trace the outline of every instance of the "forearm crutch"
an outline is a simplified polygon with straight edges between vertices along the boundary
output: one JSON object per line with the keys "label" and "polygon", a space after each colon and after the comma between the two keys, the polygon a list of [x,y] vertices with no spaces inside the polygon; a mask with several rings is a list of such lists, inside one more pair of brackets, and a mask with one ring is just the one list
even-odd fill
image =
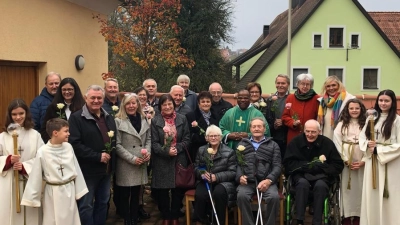
{"label": "forearm crutch", "polygon": [[258,183],[256,180],[256,191],[258,203],[258,210],[257,215],[256,222],[255,224],[257,225],[258,223],[259,217],[260,219],[261,225],[263,225],[262,212],[261,206],[262,196],[262,192],[259,191],[257,187],[258,187]]}
{"label": "forearm crutch", "polygon": [[209,181],[204,180],[205,182],[206,187],[209,195],[210,199],[212,205],[213,213],[215,216],[217,223],[217,225],[220,225],[217,213],[216,212],[216,211],[213,200],[212,196],[208,182]]}

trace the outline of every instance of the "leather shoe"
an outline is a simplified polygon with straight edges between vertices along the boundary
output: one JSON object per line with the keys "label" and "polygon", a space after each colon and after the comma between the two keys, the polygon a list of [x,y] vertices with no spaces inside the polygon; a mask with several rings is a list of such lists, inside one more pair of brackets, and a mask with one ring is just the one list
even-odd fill
{"label": "leather shoe", "polygon": [[174,219],[171,221],[171,225],[180,225],[180,224],[178,219]]}
{"label": "leather shoe", "polygon": [[162,223],[162,225],[171,225],[170,220],[163,220]]}
{"label": "leather shoe", "polygon": [[148,213],[144,210],[143,206],[140,206],[138,212],[139,218],[144,219],[149,219],[151,217],[149,213]]}

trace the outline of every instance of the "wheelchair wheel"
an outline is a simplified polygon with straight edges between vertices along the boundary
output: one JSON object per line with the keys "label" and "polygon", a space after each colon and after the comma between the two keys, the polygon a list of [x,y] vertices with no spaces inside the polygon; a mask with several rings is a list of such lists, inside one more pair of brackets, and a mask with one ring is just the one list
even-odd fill
{"label": "wheelchair wheel", "polygon": [[330,194],[328,202],[329,206],[329,216],[328,223],[324,223],[327,225],[339,225],[341,224],[340,207],[339,208],[340,204],[340,190],[338,185],[336,184],[333,189],[332,193]]}

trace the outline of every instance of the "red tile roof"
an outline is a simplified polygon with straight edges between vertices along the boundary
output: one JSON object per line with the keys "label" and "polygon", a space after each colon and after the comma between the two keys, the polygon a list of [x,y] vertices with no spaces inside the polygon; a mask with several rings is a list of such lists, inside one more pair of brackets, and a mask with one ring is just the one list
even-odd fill
{"label": "red tile roof", "polygon": [[400,12],[368,12],[368,13],[376,23],[389,39],[398,50],[400,51]]}

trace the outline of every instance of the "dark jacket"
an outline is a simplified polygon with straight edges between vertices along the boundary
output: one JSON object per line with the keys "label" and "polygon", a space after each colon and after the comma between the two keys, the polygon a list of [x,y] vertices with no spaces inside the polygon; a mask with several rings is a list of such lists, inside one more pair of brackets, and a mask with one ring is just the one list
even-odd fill
{"label": "dark jacket", "polygon": [[30,110],[34,124],[34,129],[38,131],[40,131],[41,126],[43,123],[47,108],[51,103],[54,97],[47,91],[46,87],[44,88],[43,88],[39,96],[38,96],[34,99],[30,105]]}
{"label": "dark jacket", "polygon": [[165,122],[161,114],[156,114],[151,123],[151,149],[152,171],[152,180],[151,184],[153,188],[175,188],[175,164],[178,160],[185,168],[187,166],[186,153],[185,149],[189,147],[190,143],[190,134],[188,124],[185,116],[181,115],[177,113],[176,116],[175,123],[177,134],[176,147],[178,151],[178,155],[173,157],[169,155],[169,149],[163,149],[165,132],[164,134],[163,127],[165,126]]}
{"label": "dark jacket", "polygon": [[[271,135],[274,139],[275,140],[286,142],[287,138],[287,135],[288,127],[283,124],[282,125],[277,131],[274,127],[275,118],[276,119],[280,119],[285,108],[285,105],[286,99],[288,95],[283,96],[285,97],[279,98],[275,101],[272,101],[272,96],[270,96],[267,100],[266,115],[266,119],[268,123],[270,129]],[[276,107],[277,109],[274,108]]]}
{"label": "dark jacket", "polygon": [[[200,133],[200,126],[205,132],[208,126],[199,108],[196,108],[196,110],[187,114],[186,115],[187,121],[188,121],[191,139],[190,153],[193,160],[196,158],[196,154],[198,151],[199,147],[203,146],[204,145],[208,143],[205,139],[205,133],[201,134]],[[209,120],[211,126],[211,124],[218,126],[218,121],[215,114],[211,113],[211,116]],[[191,123],[194,121],[197,121],[198,125],[198,127],[192,127]]]}
{"label": "dark jacket", "polygon": [[242,153],[244,157],[245,164],[243,167],[243,173],[241,166],[237,165],[236,182],[240,184],[240,177],[243,175],[247,176],[247,181],[250,183],[254,183],[257,177],[257,182],[267,179],[271,180],[274,185],[277,182],[281,173],[281,159],[280,150],[278,144],[273,141],[271,137],[265,137],[265,140],[261,142],[261,143],[257,150],[255,150],[249,138],[243,139],[238,143],[238,147],[241,145],[245,147],[245,149]]}
{"label": "dark jacket", "polygon": [[[292,174],[294,182],[300,177],[308,179],[308,177],[314,178],[318,177],[330,183],[334,181],[335,177],[341,173],[344,167],[343,162],[332,140],[320,134],[317,139],[313,143],[308,143],[305,134],[300,134],[292,139],[292,140],[288,145],[283,163],[287,174]],[[326,161],[323,163],[318,162],[312,165],[306,163],[312,162],[314,158],[319,158],[322,154],[326,157]]]}
{"label": "dark jacket", "polygon": [[190,111],[194,111],[197,107],[197,94],[194,92],[188,89],[186,93],[185,92],[185,97],[186,99],[185,104],[192,110]]}
{"label": "dark jacket", "polygon": [[212,102],[211,110],[212,114],[216,115],[216,117],[219,125],[219,122],[225,113],[227,111],[231,108],[233,107],[232,104],[226,101],[221,98],[221,100],[217,103]]}
{"label": "dark jacket", "polygon": [[[88,110],[85,104],[82,109],[77,111],[70,116],[69,121],[69,132],[70,130],[69,142],[73,147],[81,169],[84,176],[99,175],[106,175],[107,164],[100,162],[101,155],[105,149],[105,146],[101,132],[93,116]],[[116,156],[115,152],[116,142],[116,125],[113,116],[109,115],[103,108],[102,111],[104,115],[108,129],[114,131],[114,136],[111,140],[111,144],[114,149],[111,153],[111,158],[109,167],[111,167],[111,172],[115,171],[115,166]]]}
{"label": "dark jacket", "polygon": [[188,113],[194,111],[188,106],[187,106],[185,102],[182,102],[181,105],[176,107],[175,110],[178,113],[184,116]]}
{"label": "dark jacket", "polygon": [[[112,109],[112,106],[116,106],[120,107],[120,103],[121,103],[118,97],[117,100],[115,104],[110,101],[109,101],[107,97],[106,98],[105,96],[103,105],[102,107],[108,114],[113,115],[114,115],[114,113]],[[116,115],[116,112],[115,113]]]}
{"label": "dark jacket", "polygon": [[[234,151],[226,145],[221,143],[217,152],[213,160],[213,165],[209,172],[216,175],[216,180],[215,184],[221,184],[225,189],[228,195],[228,206],[233,206],[235,202],[236,198],[236,188],[235,181],[236,169],[237,161],[235,151]],[[210,156],[207,151],[208,145],[200,146],[196,160],[195,164],[196,168],[195,167],[196,178],[198,181],[197,185],[205,185],[201,178],[201,174],[199,168],[205,167],[206,163],[206,157],[209,158]]]}

